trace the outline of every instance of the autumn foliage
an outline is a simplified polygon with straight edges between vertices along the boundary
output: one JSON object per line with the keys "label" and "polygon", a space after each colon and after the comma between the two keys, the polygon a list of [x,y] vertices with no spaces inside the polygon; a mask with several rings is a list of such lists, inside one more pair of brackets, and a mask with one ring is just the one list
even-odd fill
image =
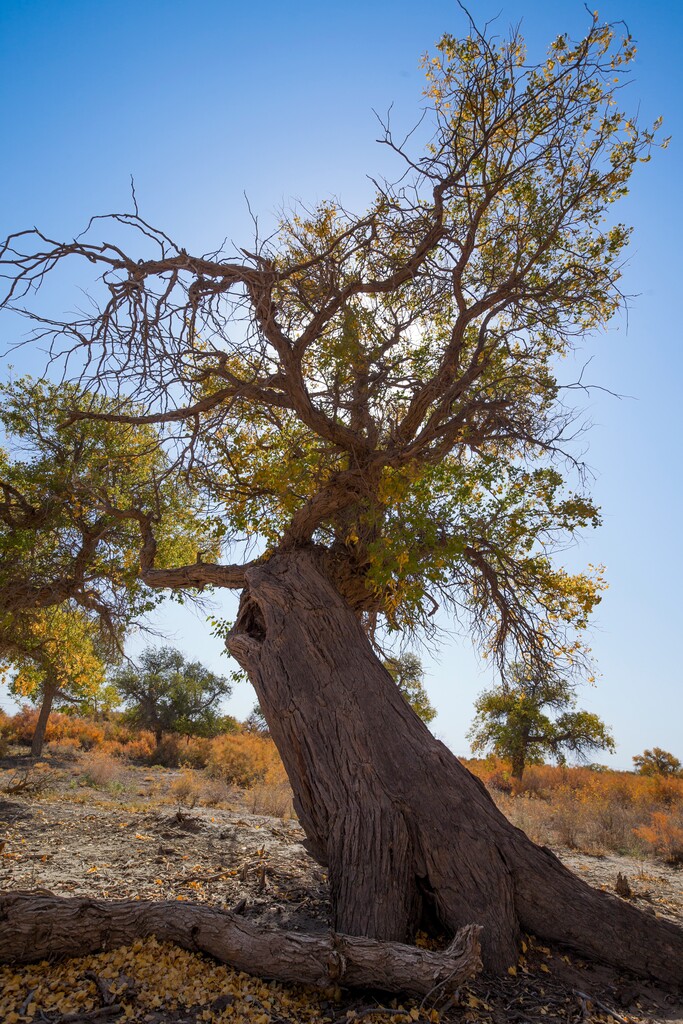
{"label": "autumn foliage", "polygon": [[527,769],[521,782],[513,778],[506,763],[498,759],[465,761],[470,770],[484,781],[507,816],[534,840],[545,844],[570,847],[593,853],[609,851],[634,854],[653,854],[670,862],[680,861],[683,850],[683,778],[644,776],[628,772],[580,767],[533,765]]}
{"label": "autumn foliage", "polygon": [[[158,745],[151,731],[135,729],[112,714],[110,720],[99,722],[87,718],[55,713],[49,719],[46,738],[48,754],[67,757],[96,749],[101,754],[143,764],[157,764],[171,768],[184,766],[193,769],[205,769],[210,777],[241,788],[249,788],[260,783],[282,783],[287,777],[272,739],[246,731],[224,734],[211,739],[195,736],[166,735]],[[7,741],[26,746],[30,745],[38,714],[36,709],[25,706],[12,717],[0,713],[0,736]]]}
{"label": "autumn foliage", "polygon": [[[655,856],[671,864],[683,863],[683,777],[643,774],[585,767],[530,765],[521,782],[512,776],[508,762],[493,758],[465,760],[466,766],[485,783],[505,813],[535,841],[597,853],[606,851]],[[181,802],[214,802],[231,787],[248,790],[255,812],[280,815],[285,804],[290,809],[291,794],[282,762],[270,737],[244,730],[213,737],[167,735],[158,746],[151,731],[136,730],[112,714],[107,722],[57,713],[51,715],[47,733],[47,757],[82,759],[89,776],[98,777],[105,770],[116,773],[116,764],[158,765],[184,769],[173,790]],[[8,744],[30,745],[38,711],[25,706],[12,717],[0,712],[0,757]]]}

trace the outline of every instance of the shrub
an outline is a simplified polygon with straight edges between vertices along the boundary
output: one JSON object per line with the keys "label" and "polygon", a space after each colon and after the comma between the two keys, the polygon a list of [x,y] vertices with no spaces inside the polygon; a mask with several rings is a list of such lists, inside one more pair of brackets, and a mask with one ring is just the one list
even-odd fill
{"label": "shrub", "polygon": [[63,738],[65,739],[52,741],[46,745],[45,751],[46,755],[59,757],[68,760],[76,760],[81,749],[79,741],[72,738]]}
{"label": "shrub", "polygon": [[186,768],[180,774],[180,776],[173,781],[171,788],[171,793],[179,805],[187,806],[191,808],[196,805],[200,797],[202,788],[201,783],[192,769]]}
{"label": "shrub", "polygon": [[2,791],[10,795],[19,795],[36,797],[53,788],[57,780],[57,773],[50,769],[49,765],[43,762],[38,762],[25,768],[20,768],[9,774],[9,778],[3,780]]}
{"label": "shrub", "polygon": [[[637,846],[659,856],[672,857],[677,847],[676,833],[668,834],[683,815],[683,778],[670,775],[640,775],[600,768],[537,765],[527,768],[520,784],[511,779],[504,761],[494,758],[467,761],[467,767],[487,784],[497,803],[514,824],[521,828],[535,841],[548,844],[562,844],[593,852],[611,850],[622,853],[634,851]],[[662,819],[651,818],[655,814],[664,814],[665,824],[656,825]]]}
{"label": "shrub", "polygon": [[282,781],[285,777],[284,769],[274,744],[271,740],[252,733],[240,733],[216,737],[211,743],[211,752],[207,767],[209,774],[216,778],[220,778],[232,785],[248,788],[259,782],[267,781],[271,782]]}
{"label": "shrub", "polygon": [[656,854],[662,857],[667,863],[676,864],[683,864],[683,815],[675,815],[661,811],[651,813],[650,823],[634,829],[635,835],[649,847]]}
{"label": "shrub", "polygon": [[95,751],[87,754],[82,760],[82,778],[90,786],[100,789],[115,789],[122,788],[122,779],[121,766],[108,754],[102,751]]}
{"label": "shrub", "polygon": [[293,796],[291,788],[287,780],[282,782],[266,783],[257,784],[251,791],[251,812],[255,814],[276,817],[283,819],[296,817],[293,807]]}
{"label": "shrub", "polygon": [[[48,720],[45,736],[46,743],[68,739],[77,741],[80,749],[89,750],[102,742],[104,738],[104,726],[89,719],[53,712]],[[30,746],[38,718],[39,710],[25,706],[11,718],[9,728],[11,737],[18,743]]]}
{"label": "shrub", "polygon": [[182,736],[175,734],[170,734],[163,737],[160,743],[154,747],[148,759],[150,763],[171,768],[185,766],[200,769],[206,767],[210,760],[212,748],[212,741],[206,738],[193,736]]}

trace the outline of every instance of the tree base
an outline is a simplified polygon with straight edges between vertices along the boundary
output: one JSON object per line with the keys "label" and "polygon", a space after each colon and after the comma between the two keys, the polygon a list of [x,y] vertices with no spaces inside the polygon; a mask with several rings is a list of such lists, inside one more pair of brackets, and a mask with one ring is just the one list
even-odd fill
{"label": "tree base", "polygon": [[295,807],[313,855],[328,868],[336,931],[387,941],[409,942],[427,919],[452,936],[471,921],[481,926],[482,960],[487,971],[502,973],[517,962],[522,930],[568,947],[580,955],[654,979],[672,988],[681,984],[683,928],[652,917],[610,895],[595,890],[565,868],[551,852],[534,844],[499,811],[485,788],[419,720],[377,658],[356,616],[326,576],[318,551],[301,549],[282,553],[249,570],[238,619],[228,639],[229,650],[249,673],[293,788]]}
{"label": "tree base", "polygon": [[259,926],[233,913],[177,901],[107,901],[29,893],[0,893],[0,963],[26,963],[56,956],[85,956],[132,943],[136,939],[153,935],[161,941],[169,941],[191,951],[204,953],[237,969],[261,977],[322,987],[370,988],[422,996],[435,991],[452,992],[481,969],[478,925],[463,927],[448,948],[438,953],[406,945],[332,933],[315,935]]}

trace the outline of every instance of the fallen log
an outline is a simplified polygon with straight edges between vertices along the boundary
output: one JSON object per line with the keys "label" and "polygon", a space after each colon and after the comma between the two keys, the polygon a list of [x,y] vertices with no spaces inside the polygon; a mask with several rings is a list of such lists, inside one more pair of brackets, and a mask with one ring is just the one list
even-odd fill
{"label": "fallen log", "polygon": [[327,988],[333,986],[369,988],[423,995],[436,991],[452,992],[481,968],[478,925],[469,925],[459,930],[450,946],[437,952],[399,943],[333,933],[301,933],[258,925],[226,910],[178,901],[110,901],[28,892],[0,892],[0,963],[25,963],[58,956],[77,957],[116,948],[151,935],[195,952],[202,952],[235,968],[257,976]]}

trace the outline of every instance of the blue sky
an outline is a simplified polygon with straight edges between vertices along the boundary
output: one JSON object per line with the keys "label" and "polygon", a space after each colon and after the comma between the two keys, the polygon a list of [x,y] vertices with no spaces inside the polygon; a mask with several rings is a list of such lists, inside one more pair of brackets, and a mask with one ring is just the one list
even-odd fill
{"label": "blue sky", "polygon": [[[411,125],[418,111],[423,87],[418,57],[445,31],[462,33],[466,19],[455,3],[438,0],[281,4],[266,0],[251,5],[217,0],[97,0],[0,0],[0,108],[3,124],[0,169],[0,234],[36,224],[54,237],[75,235],[93,212],[129,209],[129,175],[134,175],[141,212],[191,250],[207,251],[227,237],[248,247],[253,233],[244,193],[266,232],[281,207],[298,198],[310,203],[335,194],[347,207],[362,210],[372,190],[367,175],[393,173],[390,155],[374,142],[379,130],[373,109],[384,114],[392,103],[396,124]],[[639,170],[618,216],[635,228],[623,290],[634,296],[629,313],[584,345],[577,365],[592,357],[586,378],[626,397],[619,400],[597,390],[580,400],[592,424],[585,458],[594,471],[594,492],[603,509],[604,526],[567,555],[572,564],[605,563],[610,587],[596,616],[592,644],[601,674],[596,687],[582,691],[582,705],[600,714],[613,728],[619,751],[610,762],[624,768],[644,746],[661,745],[683,758],[681,460],[680,452],[683,361],[678,311],[683,220],[680,199],[683,89],[679,45],[683,27],[682,5],[611,0],[599,8],[601,19],[624,19],[638,42],[639,58],[625,101],[647,122],[662,114],[672,145]],[[476,693],[492,681],[487,669],[472,653],[465,637],[424,658],[430,692],[439,712],[435,730],[460,754],[468,751],[465,737]],[[589,19],[581,1],[473,0],[470,8],[480,24],[493,17],[500,33],[519,21],[534,58],[558,32],[582,33]],[[175,609],[157,622],[183,651],[225,672],[229,665],[201,619]],[[41,371],[40,353],[23,350],[11,358],[18,371]],[[246,687],[234,696],[230,710],[245,715],[253,699]],[[0,351],[14,339],[15,324],[0,320]]]}

